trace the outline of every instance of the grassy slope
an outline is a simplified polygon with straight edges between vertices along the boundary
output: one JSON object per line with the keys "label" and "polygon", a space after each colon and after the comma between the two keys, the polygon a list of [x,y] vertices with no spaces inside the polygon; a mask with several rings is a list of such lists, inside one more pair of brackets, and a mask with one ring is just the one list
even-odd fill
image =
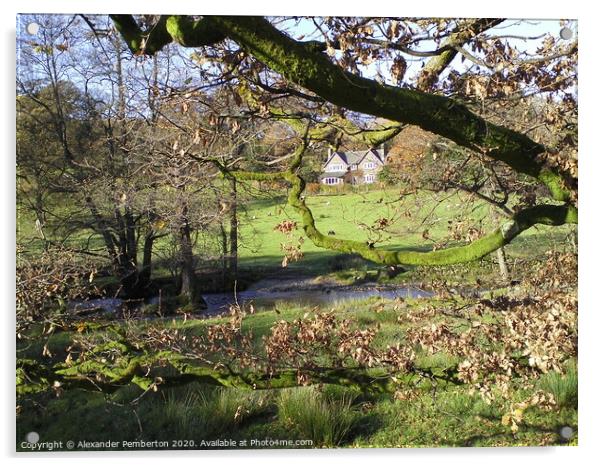
{"label": "grassy slope", "polygon": [[[388,230],[387,238],[378,245],[396,248],[431,248],[434,242],[446,237],[450,223],[455,221],[462,212],[476,224],[481,223],[485,231],[495,227],[489,216],[488,206],[470,200],[463,194],[406,196],[402,203],[394,202],[398,196],[397,190],[389,189],[357,193],[322,195],[307,197],[307,203],[312,209],[318,227],[322,232],[334,231],[337,236],[345,239],[368,240],[368,234],[363,225],[373,226],[375,220],[384,217],[395,219],[395,223]],[[284,235],[274,230],[274,226],[286,219],[300,221],[295,211],[282,200],[253,201],[241,223],[241,265],[273,266],[279,264],[282,258],[280,244],[286,240]],[[510,258],[533,257],[554,243],[563,241],[571,227],[554,228],[539,226],[525,232],[508,249]],[[329,262],[339,253],[318,248],[306,239],[301,246],[305,256],[301,261],[288,265],[293,270],[297,269],[312,273],[325,273],[329,271]],[[422,238],[425,230],[429,231],[429,241]],[[405,217],[407,211],[412,217]]]}
{"label": "grassy slope", "polygon": [[[89,440],[120,439],[186,439],[236,438],[313,439],[316,446],[417,446],[470,445],[529,445],[562,443],[557,431],[565,424],[577,429],[576,383],[551,375],[548,384],[568,401],[558,410],[550,413],[534,410],[526,414],[527,425],[514,435],[500,423],[502,413],[498,407],[486,405],[477,397],[470,395],[465,387],[440,387],[436,390],[421,391],[412,399],[400,401],[385,397],[368,399],[344,388],[300,388],[291,396],[275,391],[255,393],[233,391],[215,392],[204,387],[193,386],[161,390],[157,393],[148,393],[138,400],[141,393],[136,387],[124,387],[112,396],[77,391],[67,392],[58,398],[51,394],[32,400],[20,400],[21,412],[18,417],[17,438],[22,439],[27,432],[38,431],[44,440],[84,439]],[[395,191],[372,191],[364,194],[322,195],[308,198],[320,228],[346,238],[365,239],[365,230],[359,228],[358,223],[370,224],[377,218],[393,214],[387,201],[394,199]],[[241,263],[246,266],[278,267],[282,257],[280,246],[285,237],[272,229],[283,219],[296,219],[295,212],[278,199],[254,200],[241,218]],[[420,213],[402,220],[393,228],[398,235],[387,242],[394,247],[429,246],[421,235],[426,228],[435,239],[446,234],[448,222],[460,208],[472,209],[471,218],[486,217],[487,207],[467,203],[463,198],[451,198],[437,207],[434,199],[423,196],[417,199],[408,198],[406,207],[418,208]],[[391,308],[377,313],[378,301],[373,299],[362,302],[345,303],[333,306],[339,315],[353,317],[362,326],[380,324],[379,342],[383,345],[398,342],[405,330],[397,321],[398,315]],[[549,246],[563,241],[570,228],[534,228],[522,235],[508,250],[511,259],[536,256]],[[304,259],[288,267],[295,272],[329,273],[335,252],[319,250],[307,241],[303,244]],[[300,318],[308,309],[282,306],[278,315],[273,312],[261,312],[248,318],[244,328],[252,328],[257,342],[276,320]],[[49,348],[57,359],[64,359],[70,335],[58,334],[50,339]],[[419,354],[419,364],[443,368],[455,362],[447,356]],[[195,333],[202,333],[206,325],[212,321],[178,321],[176,325]],[[21,216],[19,220],[20,237],[35,236],[32,221]],[[18,351],[18,356],[40,358],[42,342]],[[421,224],[422,217],[433,210],[437,222],[430,225]],[[312,410],[313,416],[303,416],[294,405],[301,405]],[[73,239],[76,243],[88,237],[82,233]],[[234,416],[242,405],[244,415]]]}

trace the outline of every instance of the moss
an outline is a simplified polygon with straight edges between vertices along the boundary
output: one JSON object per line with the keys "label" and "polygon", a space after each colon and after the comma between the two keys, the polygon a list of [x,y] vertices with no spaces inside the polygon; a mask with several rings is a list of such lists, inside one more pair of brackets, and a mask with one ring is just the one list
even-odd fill
{"label": "moss", "polygon": [[[362,242],[332,238],[323,234],[317,229],[312,212],[307,206],[301,196],[305,186],[305,181],[291,170],[283,175],[292,185],[287,202],[301,214],[304,231],[316,246],[351,254],[357,254],[373,262],[388,265],[449,265],[473,261],[479,259],[509,243],[523,231],[536,224],[559,225],[567,223],[577,223],[577,209],[572,206],[541,205],[526,209],[516,214],[515,218],[500,227],[488,235],[463,246],[453,247],[431,252],[407,251],[391,251],[380,249],[374,249],[369,245]],[[300,164],[300,155],[292,164],[293,168]]]}
{"label": "moss", "polygon": [[549,189],[554,199],[565,202],[569,202],[571,199],[571,189],[566,185],[568,184],[564,177],[560,177],[555,173],[548,169],[544,169],[539,173],[539,178]]}
{"label": "moss", "polygon": [[131,15],[110,15],[116,27],[126,42],[131,51],[135,54],[153,55],[173,40],[185,47],[196,47],[208,45],[221,41],[226,37],[218,30],[212,27],[206,19],[194,21],[185,16],[161,16],[158,22],[149,31],[142,31]]}
{"label": "moss", "polygon": [[296,173],[300,167],[307,142],[303,142],[294,153],[288,170],[284,172],[261,173],[249,172],[234,172],[230,175],[247,180],[287,180],[291,185],[288,197],[288,204],[297,210],[302,219],[302,227],[306,235],[316,246],[349,254],[356,254],[370,261],[385,265],[422,265],[426,266],[449,265],[475,261],[509,243],[521,233],[536,224],[561,225],[568,223],[578,223],[577,209],[573,206],[541,205],[525,209],[517,213],[513,218],[489,234],[468,244],[430,252],[416,251],[394,251],[383,249],[376,249],[364,242],[334,238],[323,234],[317,229],[313,213],[302,198],[302,194],[305,188],[305,181]]}
{"label": "moss", "polygon": [[138,54],[143,53],[152,56],[172,41],[172,36],[166,31],[166,17],[161,17],[156,25],[148,31],[142,31],[138,26],[136,22],[131,15],[109,15],[114,23],[116,28],[125,40],[129,48],[133,53]]}
{"label": "moss", "polygon": [[209,45],[223,40],[225,37],[219,30],[214,28],[205,20],[194,21],[185,16],[174,16],[167,17],[166,24],[166,30],[176,42],[185,47],[196,47]]}
{"label": "moss", "polygon": [[[347,119],[336,115],[328,119],[326,123],[319,123],[309,130],[308,139],[315,141],[324,141],[333,142],[341,132],[350,137],[371,147],[377,147],[399,134],[403,128],[401,124],[392,122],[388,126],[381,129],[377,129],[365,130],[358,127],[353,123]],[[294,130],[299,134],[302,134],[306,126],[303,120],[297,115],[292,115],[280,108],[274,107],[270,107],[270,113],[275,117],[284,121]]]}
{"label": "moss", "polygon": [[[524,135],[504,127],[492,124],[471,112],[466,106],[447,97],[380,84],[342,70],[314,47],[291,39],[263,18],[257,17],[212,16],[193,22],[183,17],[173,16],[166,20],[167,30],[175,40],[186,46],[197,44],[213,34],[212,40],[218,40],[221,34],[232,39],[259,60],[291,81],[314,92],[334,104],[356,111],[415,125],[448,138],[460,145],[486,154],[509,165],[517,171],[536,178],[548,187],[554,199],[566,202],[570,197],[562,175],[544,167],[539,157],[545,148]],[[311,211],[300,197],[306,184],[295,172],[300,165],[304,148],[295,155],[289,171],[282,173],[258,173],[238,172],[233,175],[240,179],[265,180],[287,179],[292,185],[289,195],[289,203],[301,214],[304,232],[316,246],[347,253],[355,253],[374,262],[389,265],[443,265],[461,263],[478,259],[508,243],[521,232],[537,223],[556,225],[577,221],[576,208],[564,206],[537,206],[520,212],[512,221],[484,237],[467,245],[430,252],[376,250],[362,242],[327,237],[318,231]],[[129,42],[141,33],[133,20],[117,16],[116,26]],[[157,45],[163,40],[161,34],[157,33]]]}

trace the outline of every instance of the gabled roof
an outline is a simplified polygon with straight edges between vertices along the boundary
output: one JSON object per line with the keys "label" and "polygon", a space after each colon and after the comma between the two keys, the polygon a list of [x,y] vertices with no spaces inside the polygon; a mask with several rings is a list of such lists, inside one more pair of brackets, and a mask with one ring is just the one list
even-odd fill
{"label": "gabled roof", "polygon": [[348,172],[325,172],[321,174],[319,178],[321,180],[325,178],[340,178],[344,177],[347,173]]}
{"label": "gabled roof", "polygon": [[353,151],[349,151],[345,152],[341,151],[333,152],[328,159],[324,165],[325,168],[334,157],[338,155],[348,166],[355,164],[360,164],[363,159],[369,154],[372,154],[379,160],[384,164],[384,153],[381,152],[375,149],[366,149],[368,150]]}
{"label": "gabled roof", "polygon": [[335,156],[339,156],[339,158],[341,158],[344,163],[348,164],[346,157],[344,152],[332,152],[325,163],[324,166],[325,167],[328,165]]}

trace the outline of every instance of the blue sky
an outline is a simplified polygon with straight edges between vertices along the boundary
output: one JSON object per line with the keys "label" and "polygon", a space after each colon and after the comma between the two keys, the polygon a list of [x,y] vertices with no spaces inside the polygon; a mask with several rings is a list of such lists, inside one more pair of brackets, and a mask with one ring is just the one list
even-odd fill
{"label": "blue sky", "polygon": [[[507,21],[488,31],[488,35],[511,35],[531,37],[549,34],[558,37],[561,27],[559,20],[513,20]],[[317,39],[322,41],[323,39],[310,19],[303,19],[289,31],[297,38],[303,34],[303,40]],[[393,84],[389,72],[390,63],[384,63],[378,64],[374,63],[369,65],[360,67],[365,76],[373,78],[378,75],[378,66],[381,74],[389,84]],[[536,49],[541,43],[543,39],[526,41],[518,39],[509,38],[505,40],[522,51],[532,54],[536,54]],[[198,71],[184,66],[176,66],[179,70],[174,69],[173,77],[178,81],[183,82],[189,77],[198,80]],[[406,74],[406,81],[418,72],[424,59],[415,59],[407,55],[404,55],[408,63],[408,70]],[[26,39],[34,39],[23,30],[32,17],[25,15],[17,17],[17,21],[22,20],[22,24],[18,24],[17,30],[20,37]],[[459,55],[451,65],[450,69],[455,69],[461,72],[472,64],[468,61],[462,61]],[[424,42],[419,46],[421,50],[431,50],[437,48],[433,42]],[[577,31],[577,22],[573,21],[567,25],[573,30],[575,38]],[[290,20],[278,27],[290,26],[294,23]],[[138,72],[142,71],[144,67],[138,67],[134,63],[133,69],[138,68]],[[73,75],[72,80],[77,82],[80,78]],[[183,55],[190,55],[187,51]],[[177,79],[175,74],[180,75]]]}
{"label": "blue sky", "polygon": [[[548,20],[532,19],[510,19],[489,30],[487,35],[509,35],[527,37],[539,37],[548,34],[558,37],[562,26],[559,19]],[[302,20],[292,29],[297,37],[303,35],[303,40],[323,40],[322,36],[316,29],[311,20]],[[513,38],[505,38],[511,46],[515,46],[519,50],[536,56],[536,50],[543,41],[543,37],[537,40],[524,40]],[[422,59],[413,59],[405,54],[408,65],[406,76],[411,76],[420,70]],[[462,62],[461,57],[457,57],[450,66],[461,72],[470,66],[470,62]],[[377,65],[372,64],[361,68],[367,77],[373,77],[377,75]],[[423,42],[417,50],[431,50],[437,48],[433,42]],[[565,25],[573,31],[573,37],[577,37],[577,21],[571,21]],[[381,66],[381,74],[388,78],[389,74],[387,66]]]}

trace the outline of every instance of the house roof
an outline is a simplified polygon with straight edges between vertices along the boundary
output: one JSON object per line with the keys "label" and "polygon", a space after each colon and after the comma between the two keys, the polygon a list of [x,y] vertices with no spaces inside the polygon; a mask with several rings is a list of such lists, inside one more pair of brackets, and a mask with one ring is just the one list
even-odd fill
{"label": "house roof", "polygon": [[343,171],[341,172],[332,172],[322,173],[319,178],[321,180],[325,178],[341,178],[343,177],[348,173]]}
{"label": "house roof", "polygon": [[323,166],[327,166],[334,157],[338,155],[347,165],[360,164],[367,154],[371,153],[379,159],[383,164],[385,160],[384,152],[374,149],[366,149],[368,150],[352,151],[343,152],[341,151],[333,152]]}

